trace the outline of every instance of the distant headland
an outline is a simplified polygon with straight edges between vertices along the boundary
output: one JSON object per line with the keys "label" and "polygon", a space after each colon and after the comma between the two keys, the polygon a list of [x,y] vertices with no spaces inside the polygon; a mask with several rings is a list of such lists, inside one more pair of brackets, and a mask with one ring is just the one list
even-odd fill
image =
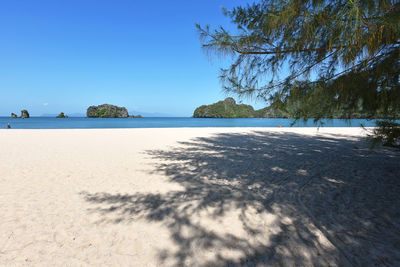
{"label": "distant headland", "polygon": [[[195,118],[296,118],[300,117],[297,110],[298,102],[289,102],[285,103],[277,101],[266,107],[258,110],[255,110],[251,105],[237,104],[233,98],[229,97],[224,100],[210,105],[203,105],[195,109],[193,116]],[[338,107],[337,109],[330,111],[325,118],[332,119],[372,119],[370,118],[377,119],[379,118],[386,119],[382,116],[376,116],[372,117],[369,113],[360,109],[350,113]],[[309,114],[309,118],[320,118],[320,115],[317,111]]]}
{"label": "distant headland", "polygon": [[195,118],[289,118],[288,114],[285,113],[279,110],[274,109],[271,107],[267,107],[262,109],[256,110],[250,105],[242,104],[237,104],[233,98],[229,97],[224,100],[213,104],[207,105],[203,105],[195,109],[193,116]]}
{"label": "distant headland", "polygon": [[92,118],[140,118],[143,116],[139,115],[135,116],[136,115],[129,115],[128,110],[124,107],[119,107],[114,105],[106,104],[101,104],[103,105],[94,106],[90,106],[87,110],[87,114],[86,112],[87,117]]}

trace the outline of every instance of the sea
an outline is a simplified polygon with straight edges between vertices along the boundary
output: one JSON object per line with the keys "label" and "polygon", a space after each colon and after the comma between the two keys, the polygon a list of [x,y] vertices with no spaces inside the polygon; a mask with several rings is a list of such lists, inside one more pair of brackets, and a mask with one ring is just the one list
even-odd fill
{"label": "sea", "polygon": [[133,118],[96,118],[74,117],[66,118],[42,117],[32,117],[27,119],[4,117],[0,117],[0,128],[7,128],[7,124],[10,123],[12,129],[92,129],[115,128],[173,128],[196,127],[361,127],[359,126],[371,127],[375,126],[375,120],[357,119],[346,120],[344,119],[325,119],[315,122],[312,118],[306,121],[300,120],[277,118],[237,118],[233,119],[213,118],[170,117],[155,117]]}

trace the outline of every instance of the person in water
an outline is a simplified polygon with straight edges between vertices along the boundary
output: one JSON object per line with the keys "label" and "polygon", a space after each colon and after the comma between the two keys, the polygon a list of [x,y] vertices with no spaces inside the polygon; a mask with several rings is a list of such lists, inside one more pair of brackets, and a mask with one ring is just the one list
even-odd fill
{"label": "person in water", "polygon": [[11,126],[9,122],[7,125],[7,129],[11,129]]}

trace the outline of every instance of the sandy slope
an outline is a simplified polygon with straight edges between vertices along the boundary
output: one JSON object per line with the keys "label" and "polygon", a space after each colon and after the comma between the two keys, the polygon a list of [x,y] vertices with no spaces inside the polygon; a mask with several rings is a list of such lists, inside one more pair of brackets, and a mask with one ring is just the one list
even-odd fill
{"label": "sandy slope", "polygon": [[382,148],[370,154],[361,138],[362,130],[358,128],[321,128],[319,132],[313,128],[182,128],[175,129],[33,130],[0,130],[0,265],[61,265],[65,266],[108,265],[153,266],[157,265],[220,266],[228,265],[269,266],[274,264],[307,266],[318,265],[347,266],[400,265],[400,152]]}

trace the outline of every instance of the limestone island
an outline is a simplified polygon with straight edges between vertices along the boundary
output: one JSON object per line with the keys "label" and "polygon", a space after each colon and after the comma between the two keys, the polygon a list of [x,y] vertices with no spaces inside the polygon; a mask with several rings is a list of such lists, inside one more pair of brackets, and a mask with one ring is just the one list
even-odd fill
{"label": "limestone island", "polygon": [[271,107],[267,107],[262,109],[256,110],[250,105],[242,104],[237,104],[233,98],[229,97],[224,100],[213,104],[207,105],[203,105],[195,109],[193,116],[195,118],[289,118],[288,114],[279,110],[274,109]]}
{"label": "limestone island", "polygon": [[136,116],[132,115],[130,116],[127,109],[124,107],[119,107],[114,105],[106,104],[101,104],[103,105],[94,106],[90,106],[87,110],[87,117],[92,118],[140,118],[143,116],[139,115]]}
{"label": "limestone island", "polygon": [[[299,103],[295,101],[289,101],[285,102],[277,101],[273,102],[268,106],[264,108],[256,110],[250,105],[241,104],[237,104],[233,98],[229,97],[224,100],[210,105],[203,105],[195,109],[193,116],[195,118],[299,118],[298,107]],[[371,115],[365,110],[358,108],[352,112],[347,112],[340,108],[338,108],[326,113],[325,118],[332,119],[370,119]],[[321,115],[317,112],[310,112],[307,117],[314,118],[321,118]],[[373,118],[377,118],[384,119],[386,118],[382,115],[377,114]]]}
{"label": "limestone island", "polygon": [[22,119],[26,118],[30,118],[29,112],[26,110],[22,110],[21,112],[21,116],[19,117],[14,113],[11,113],[11,117],[13,118],[22,118]]}
{"label": "limestone island", "polygon": [[68,116],[63,113],[65,112],[61,112],[56,118],[68,118]]}

